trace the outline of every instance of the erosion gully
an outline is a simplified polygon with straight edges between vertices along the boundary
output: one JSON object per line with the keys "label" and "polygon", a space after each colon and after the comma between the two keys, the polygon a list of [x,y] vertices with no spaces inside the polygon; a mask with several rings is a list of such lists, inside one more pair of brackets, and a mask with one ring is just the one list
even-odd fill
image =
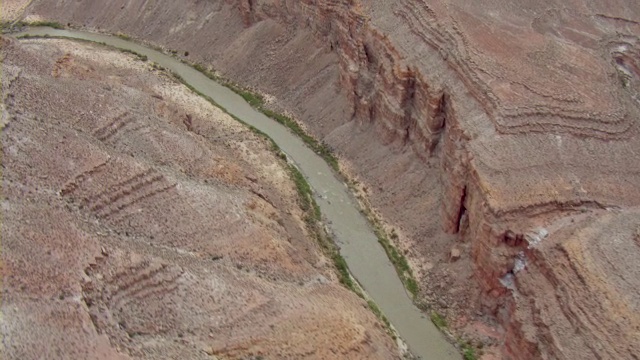
{"label": "erosion gully", "polygon": [[208,96],[234,116],[262,131],[272,138],[301,171],[316,194],[316,200],[332,231],[352,274],[389,320],[414,355],[426,360],[431,359],[437,360],[460,359],[460,354],[431,322],[413,303],[366,218],[360,213],[358,204],[352,197],[346,184],[340,180],[325,161],[310,149],[295,135],[282,125],[250,106],[243,98],[226,87],[212,80],[200,72],[172,57],[142,45],[113,36],[73,30],[62,30],[43,27],[36,27],[13,35],[58,36],[100,42],[119,48],[133,51],[142,55],[147,55],[148,59],[176,73],[195,89]]}

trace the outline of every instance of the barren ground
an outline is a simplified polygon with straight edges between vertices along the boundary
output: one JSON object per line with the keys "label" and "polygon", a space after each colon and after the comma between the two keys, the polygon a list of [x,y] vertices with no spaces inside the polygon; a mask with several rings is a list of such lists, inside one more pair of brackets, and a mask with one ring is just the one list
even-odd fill
{"label": "barren ground", "polygon": [[2,38],[3,69],[2,192],[2,317],[3,355],[12,359],[61,358],[77,359],[160,358],[209,359],[298,358],[395,358],[398,350],[363,300],[338,284],[331,264],[306,232],[295,189],[282,160],[274,154],[267,142],[160,71],[133,56],[94,45],[63,40],[32,40],[17,42]]}

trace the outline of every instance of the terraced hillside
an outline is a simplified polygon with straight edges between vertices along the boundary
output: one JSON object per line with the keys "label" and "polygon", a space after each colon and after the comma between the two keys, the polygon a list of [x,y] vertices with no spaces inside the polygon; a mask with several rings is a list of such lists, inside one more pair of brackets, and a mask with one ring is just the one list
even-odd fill
{"label": "terraced hillside", "polygon": [[192,1],[187,2],[126,0],[107,2],[51,0],[33,0],[20,17],[27,20],[54,20],[63,24],[125,34],[172,49],[264,94],[270,107],[291,113],[341,157],[343,169],[358,180],[362,193],[385,220],[397,246],[406,254],[422,288],[417,300],[427,309],[442,312],[455,332],[483,346],[487,355],[518,359],[544,358],[577,359],[604,358],[634,359],[640,351],[640,331],[638,315],[638,214],[640,203],[640,137],[638,133],[640,6],[636,0],[507,1],[415,0],[385,1],[328,0],[278,1],[272,0]]}
{"label": "terraced hillside", "polygon": [[325,358],[399,358],[397,346],[363,299],[339,284],[334,267],[307,228],[295,186],[284,162],[271,148],[271,144],[195,94],[148,61],[96,45],[64,40],[13,40],[3,37],[2,208],[2,357],[9,359],[118,359],[122,358],[155,359],[180,358],[190,359]]}

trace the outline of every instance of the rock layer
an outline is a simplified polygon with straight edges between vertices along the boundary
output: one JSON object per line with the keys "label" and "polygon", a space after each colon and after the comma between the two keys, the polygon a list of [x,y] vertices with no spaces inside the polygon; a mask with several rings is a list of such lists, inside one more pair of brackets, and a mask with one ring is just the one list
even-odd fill
{"label": "rock layer", "polygon": [[[624,219],[635,219],[640,201],[640,139],[638,133],[640,7],[636,1],[512,1],[467,2],[456,0],[348,1],[344,0],[171,2],[125,1],[110,3],[34,0],[27,13],[33,18],[44,17],[113,32],[121,31],[180,51],[190,51],[190,58],[211,65],[236,81],[253,86],[276,100],[271,106],[289,111],[338,152],[350,170],[365,183],[373,204],[398,231],[398,245],[407,253],[423,285],[422,300],[455,317],[454,326],[470,333],[478,319],[492,324],[496,319],[506,331],[497,336],[507,358],[633,358],[638,352],[637,314],[606,303],[616,291],[627,304],[637,303],[638,293],[632,279],[639,265],[622,254],[637,251],[633,228],[615,228]],[[576,254],[591,253],[608,241],[606,233],[620,233],[619,242],[612,243],[610,252],[601,256],[625,268],[588,264]],[[462,249],[462,259],[449,264],[450,249]],[[598,285],[620,276],[613,289]],[[610,313],[623,314],[624,321],[610,321]],[[602,280],[586,281],[602,270]],[[569,235],[569,228],[585,236]]]}
{"label": "rock layer", "polygon": [[150,63],[100,46],[62,40],[9,40],[1,38],[3,59],[2,186],[2,355],[8,359],[136,359],[359,358],[398,358],[398,349],[363,299],[339,284],[332,265],[306,228],[296,189],[282,161],[271,149],[271,144],[195,94]]}

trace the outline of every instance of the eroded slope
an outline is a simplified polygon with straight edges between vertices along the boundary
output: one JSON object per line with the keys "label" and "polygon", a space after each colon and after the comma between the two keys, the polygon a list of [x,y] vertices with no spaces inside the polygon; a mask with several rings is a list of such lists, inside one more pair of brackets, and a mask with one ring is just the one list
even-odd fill
{"label": "eroded slope", "polygon": [[398,350],[362,299],[338,284],[332,266],[306,231],[294,186],[283,162],[270,150],[271,145],[151,65],[132,56],[92,45],[62,40],[27,40],[20,42],[3,39],[3,129],[2,314],[3,356],[18,359],[42,358],[184,358],[195,359],[228,358],[395,358]]}
{"label": "eroded slope", "polygon": [[[512,358],[632,358],[639,352],[637,320],[611,321],[599,304],[609,291],[605,288],[578,284],[597,270],[583,265],[556,277],[551,272],[577,262],[557,250],[579,241],[588,253],[596,250],[596,243],[609,244],[608,234],[620,232],[611,217],[635,218],[640,201],[640,140],[638,129],[640,7],[638,1],[504,1],[414,0],[361,2],[337,0],[303,1],[215,1],[161,2],[121,1],[117,5],[87,1],[76,2],[35,0],[27,13],[29,19],[50,18],[65,23],[116,32],[120,31],[190,54],[189,58],[213,66],[238,82],[253,86],[277,99],[273,105],[290,111],[341,155],[350,169],[363,182],[372,203],[396,230],[399,245],[409,257],[422,285],[421,301],[449,315],[450,323],[487,344],[500,344]],[[613,249],[610,262],[624,264],[626,271],[603,266],[603,279],[623,278],[615,290],[630,302],[637,301],[638,289],[629,283],[639,264]],[[608,247],[634,254],[634,229],[625,227],[618,241]],[[602,230],[578,239],[569,236],[566,229],[591,228],[593,222]],[[529,248],[529,239],[544,238],[536,247]],[[522,258],[527,260],[524,272],[519,270]],[[592,221],[581,222],[586,213]],[[572,311],[565,304],[583,309]]]}

